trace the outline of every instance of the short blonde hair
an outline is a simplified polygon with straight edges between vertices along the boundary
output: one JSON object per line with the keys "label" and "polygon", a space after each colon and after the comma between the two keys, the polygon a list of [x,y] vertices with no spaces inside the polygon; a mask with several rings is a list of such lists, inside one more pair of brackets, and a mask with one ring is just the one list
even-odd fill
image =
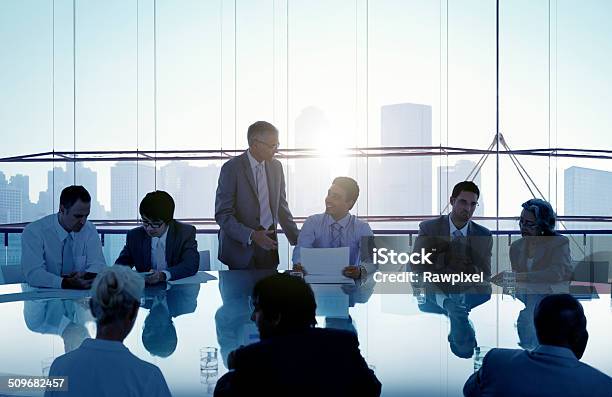
{"label": "short blonde hair", "polygon": [[126,317],[135,304],[139,304],[144,288],[144,279],[129,268],[121,265],[116,265],[103,269],[96,277],[92,286],[92,297],[91,306],[92,312],[98,323],[109,323]]}

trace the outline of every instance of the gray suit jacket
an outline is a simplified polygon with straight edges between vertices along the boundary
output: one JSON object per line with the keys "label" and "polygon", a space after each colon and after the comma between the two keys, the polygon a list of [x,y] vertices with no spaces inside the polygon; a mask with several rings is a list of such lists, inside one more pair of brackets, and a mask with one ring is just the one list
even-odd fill
{"label": "gray suit jacket", "polygon": [[[486,279],[489,278],[491,274],[492,235],[490,231],[486,228],[470,220],[467,233],[469,252],[472,262],[472,269],[449,269],[447,266],[448,262],[448,257],[452,254],[451,249],[450,228],[449,224],[450,220],[448,215],[444,215],[437,218],[422,222],[419,226],[419,234],[415,242],[413,251],[416,252],[423,248],[429,253],[435,248],[435,252],[431,257],[435,267],[434,270],[441,272],[453,272],[457,271],[476,272],[483,272]],[[425,268],[415,269],[418,271],[431,271],[432,269]]]}
{"label": "gray suit jacket", "polygon": [[[257,189],[246,151],[244,153],[228,161],[222,166],[219,177],[215,205],[215,218],[220,227],[218,259],[232,269],[246,269],[254,253],[254,243],[248,244],[250,234],[260,226],[260,213]],[[274,228],[279,222],[291,246],[296,244],[299,231],[294,221],[286,200],[285,181],[282,165],[277,159],[265,162],[271,210],[274,220]]]}
{"label": "gray suit jacket", "polygon": [[547,236],[537,237],[537,248],[534,255],[534,262],[530,272],[527,267],[527,254],[526,240],[522,238],[512,243],[509,253],[512,269],[517,272],[528,272],[528,281],[535,282],[554,282],[567,281],[571,280],[573,272],[568,237],[557,234],[552,236]]}
{"label": "gray suit jacket", "polygon": [[612,397],[612,379],[605,374],[579,361],[571,350],[562,347],[541,345],[531,352],[517,349],[492,349],[484,358],[482,367],[466,381],[463,392],[466,397],[484,396],[511,397],[517,396],[564,397],[579,397],[587,395],[593,397]]}

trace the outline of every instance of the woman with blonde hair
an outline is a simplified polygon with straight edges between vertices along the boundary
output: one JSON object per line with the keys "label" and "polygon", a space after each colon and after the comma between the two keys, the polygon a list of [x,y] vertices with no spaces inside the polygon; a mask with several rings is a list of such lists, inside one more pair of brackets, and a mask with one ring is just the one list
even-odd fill
{"label": "woman with blonde hair", "polygon": [[138,358],[129,351],[123,342],[133,327],[140,305],[140,298],[144,289],[144,279],[126,266],[112,266],[105,269],[97,275],[92,286],[91,311],[96,320],[97,326],[96,339],[86,339],[79,348],[55,359],[50,369],[49,376],[61,376],[68,377],[68,391],[46,391],[45,396],[134,396],[171,396],[170,391],[159,368]]}

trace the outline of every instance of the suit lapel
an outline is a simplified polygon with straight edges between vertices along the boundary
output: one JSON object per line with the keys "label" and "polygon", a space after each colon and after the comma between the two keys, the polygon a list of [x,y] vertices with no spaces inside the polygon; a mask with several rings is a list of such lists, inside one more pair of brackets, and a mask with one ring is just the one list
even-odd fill
{"label": "suit lapel", "polygon": [[275,223],[277,215],[275,210],[278,208],[278,195],[276,195],[280,193],[279,185],[280,185],[277,174],[273,172],[272,167],[268,161],[266,161],[265,165],[269,195],[271,211]]}
{"label": "suit lapel", "polygon": [[141,246],[143,257],[143,264],[144,268],[140,271],[148,271],[152,269],[151,252],[151,238],[145,231],[144,233],[144,237],[142,241],[142,248]]}
{"label": "suit lapel", "polygon": [[174,240],[176,236],[176,227],[175,222],[177,221],[172,220],[169,224],[166,239],[165,252],[166,264],[169,268],[172,264],[172,250],[174,246]]}
{"label": "suit lapel", "polygon": [[441,220],[439,224],[439,236],[444,238],[446,241],[450,241],[450,223],[451,221],[449,215],[445,215],[440,218]]}
{"label": "suit lapel", "polygon": [[251,166],[249,160],[248,156],[246,151],[241,155],[242,159],[243,169],[250,186],[255,197],[257,202],[259,202],[258,198],[257,189]]}

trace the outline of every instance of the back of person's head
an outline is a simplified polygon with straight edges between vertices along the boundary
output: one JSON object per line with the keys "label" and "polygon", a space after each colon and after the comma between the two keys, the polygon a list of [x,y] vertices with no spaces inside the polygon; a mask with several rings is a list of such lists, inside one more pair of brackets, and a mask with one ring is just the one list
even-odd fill
{"label": "back of person's head", "polygon": [[480,194],[479,188],[478,187],[474,182],[470,181],[464,181],[457,183],[454,187],[450,196],[453,198],[457,198],[462,191],[472,192],[472,193],[476,194],[477,198],[479,198]]}
{"label": "back of person's head", "polygon": [[156,302],[151,308],[149,313],[145,320],[142,336],[143,345],[147,351],[153,355],[165,358],[169,356],[175,351],[178,341],[177,333],[168,309],[162,302]]}
{"label": "back of person's head", "polygon": [[155,221],[160,220],[167,223],[173,219],[175,207],[175,203],[171,195],[164,191],[158,190],[146,194],[140,204],[139,211],[141,215],[146,217],[150,220]]}
{"label": "back of person's head", "polygon": [[91,203],[91,197],[89,193],[83,186],[77,185],[73,185],[64,188],[60,195],[60,205],[64,207],[67,211],[71,207],[79,200],[85,203]]}
{"label": "back of person's head", "polygon": [[360,190],[358,184],[353,178],[347,177],[342,176],[340,177],[336,177],[331,184],[339,186],[345,191],[347,201],[352,201],[354,205],[358,198]]}
{"label": "back of person's head", "polygon": [[266,134],[273,133],[278,134],[278,129],[272,124],[268,122],[264,121],[258,121],[249,126],[247,133],[247,139],[250,146],[255,138],[261,137]]}
{"label": "back of person's head", "polygon": [[556,214],[553,209],[551,205],[547,201],[540,199],[535,198],[527,201],[522,204],[522,208],[533,213],[536,219],[536,223],[540,228],[544,235],[550,235],[554,234],[556,219]]}
{"label": "back of person's head", "polygon": [[566,347],[571,349],[579,360],[582,357],[588,340],[588,333],[586,329],[586,318],[583,311],[582,305],[572,296],[568,294],[560,294],[545,296],[537,305],[534,312],[534,321],[538,340],[540,344]]}
{"label": "back of person's head", "polygon": [[[95,318],[98,325],[126,322],[135,318],[135,308],[139,307],[140,303],[140,298],[144,290],[144,278],[137,274],[128,267],[119,265],[104,268],[96,277],[92,285],[92,297],[90,303],[92,313]],[[133,314],[134,318],[130,318]]]}
{"label": "back of person's head", "polygon": [[[255,310],[260,310],[267,321],[278,322],[273,331],[274,334],[285,334],[302,330],[312,327],[316,324],[315,314],[316,310],[316,304],[314,294],[311,288],[302,278],[283,273],[279,273],[267,277],[257,282],[253,289],[252,298],[255,305]],[[263,332],[260,327],[260,334]]]}

